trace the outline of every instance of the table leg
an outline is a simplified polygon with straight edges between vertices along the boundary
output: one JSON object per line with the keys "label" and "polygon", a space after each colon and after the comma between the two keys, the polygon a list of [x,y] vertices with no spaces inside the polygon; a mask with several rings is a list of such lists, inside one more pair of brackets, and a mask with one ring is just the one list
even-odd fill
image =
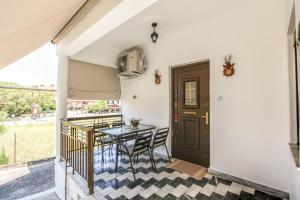
{"label": "table leg", "polygon": [[118,161],[119,147],[119,142],[117,142],[116,145],[116,155],[115,168],[115,174],[117,172],[118,166]]}

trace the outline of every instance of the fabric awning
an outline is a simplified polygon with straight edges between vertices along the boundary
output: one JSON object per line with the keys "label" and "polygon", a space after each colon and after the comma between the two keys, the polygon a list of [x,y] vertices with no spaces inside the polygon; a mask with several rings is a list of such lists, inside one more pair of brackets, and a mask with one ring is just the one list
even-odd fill
{"label": "fabric awning", "polygon": [[24,1],[14,0],[0,1],[0,55],[0,68],[3,68],[27,55],[37,49],[49,42],[77,11],[86,0],[28,0]]}

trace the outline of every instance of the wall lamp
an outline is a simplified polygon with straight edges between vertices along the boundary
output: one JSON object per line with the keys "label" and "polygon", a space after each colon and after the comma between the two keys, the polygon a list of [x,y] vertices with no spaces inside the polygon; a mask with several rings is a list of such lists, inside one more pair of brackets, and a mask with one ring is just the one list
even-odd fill
{"label": "wall lamp", "polygon": [[152,22],[153,31],[151,35],[152,42],[155,43],[156,43],[157,40],[159,35],[158,34],[157,32],[156,34],[155,28],[156,28],[158,24],[155,22],[153,24]]}

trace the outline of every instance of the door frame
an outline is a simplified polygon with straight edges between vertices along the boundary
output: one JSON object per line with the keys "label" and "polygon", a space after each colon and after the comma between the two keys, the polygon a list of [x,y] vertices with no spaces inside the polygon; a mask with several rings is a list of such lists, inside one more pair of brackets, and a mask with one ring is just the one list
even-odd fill
{"label": "door frame", "polygon": [[173,85],[174,77],[174,71],[175,69],[189,67],[193,65],[206,63],[208,64],[208,68],[209,78],[208,76],[209,81],[208,85],[209,89],[209,114],[209,125],[207,129],[208,129],[209,141],[209,164],[210,166],[210,161],[211,159],[210,154],[211,150],[210,146],[210,121],[211,117],[210,106],[210,60],[208,59],[202,59],[204,60],[199,60],[190,62],[173,65],[172,64],[169,68],[169,114],[169,120],[171,137],[169,137],[169,139],[168,143],[169,143],[168,147],[171,151],[171,155],[173,155],[173,151],[174,145],[173,146],[174,139],[173,134],[174,120],[173,122],[174,110],[174,106],[173,108],[174,102],[174,83]]}

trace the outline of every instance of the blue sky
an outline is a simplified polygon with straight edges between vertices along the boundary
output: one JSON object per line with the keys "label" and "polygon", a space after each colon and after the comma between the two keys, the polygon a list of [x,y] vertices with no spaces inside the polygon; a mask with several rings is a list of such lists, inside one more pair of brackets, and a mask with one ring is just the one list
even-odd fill
{"label": "blue sky", "polygon": [[38,85],[42,84],[47,85],[56,84],[57,68],[57,61],[56,50],[55,45],[48,43],[31,53],[17,61],[1,69],[0,70],[0,81],[16,82],[17,83],[26,86]]}

